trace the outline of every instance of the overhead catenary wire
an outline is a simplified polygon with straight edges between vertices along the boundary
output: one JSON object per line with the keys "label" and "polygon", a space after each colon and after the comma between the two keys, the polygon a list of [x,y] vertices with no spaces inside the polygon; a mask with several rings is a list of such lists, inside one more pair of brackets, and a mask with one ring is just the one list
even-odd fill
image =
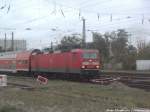
{"label": "overhead catenary wire", "polygon": [[[84,10],[85,9],[80,8],[77,8],[70,6],[60,3],[59,3],[55,1],[54,3],[50,3],[49,0],[44,0],[46,1],[50,4],[56,5],[55,6],[55,8],[57,4],[58,7],[63,7],[72,9],[78,11],[76,10],[81,10],[82,9],[84,11],[82,12],[84,12],[87,13],[85,12],[90,13],[96,13],[100,11],[92,11]],[[109,13],[100,13],[103,14],[111,14]],[[111,7],[108,8],[111,9]],[[127,12],[126,16],[128,14]],[[124,13],[119,13],[122,14]],[[120,6],[119,5],[119,7],[120,7]],[[105,11],[105,8],[104,9]],[[139,15],[139,14],[138,13],[138,15]]]}
{"label": "overhead catenary wire", "polygon": [[[27,21],[26,23],[31,23],[36,21],[41,20],[41,17],[37,18],[35,18]],[[43,17],[42,17],[43,19],[45,18]],[[64,11],[63,12],[64,14]],[[101,15],[102,15],[102,14],[101,13]],[[114,21],[114,20],[113,19],[113,21]]]}
{"label": "overhead catenary wire", "polygon": [[[98,12],[100,15],[100,22],[104,22],[103,21],[101,18],[103,18],[103,14],[106,15],[108,15],[108,18],[110,18],[111,13],[102,13],[95,11],[91,11],[83,10],[79,9],[82,11],[80,16],[82,16],[82,13],[91,13],[96,15]],[[103,28],[103,29],[109,27],[107,28],[115,27],[116,23],[113,22],[117,21],[117,23],[124,23],[123,22],[121,18],[120,21],[114,19],[114,15],[115,16],[112,12],[112,18],[113,16],[112,22],[110,26],[109,25],[107,26],[108,25],[104,26],[104,28],[103,27],[103,26],[99,28]],[[27,23],[25,24],[32,23],[38,21],[42,20],[40,19],[45,19],[45,17],[41,18],[40,17],[38,18],[33,18],[32,20],[32,17],[30,21],[30,19],[20,24],[24,24]],[[141,15],[142,18],[142,14],[137,12],[138,14],[129,15],[128,13],[126,14],[120,13],[120,15],[125,15],[129,17],[130,18],[131,16],[131,18],[136,15]],[[65,8],[66,10],[67,6],[66,8],[64,4],[63,8],[64,6],[63,12],[66,14],[66,12],[64,10]],[[60,6],[61,9],[62,5],[60,5],[56,7],[58,8]],[[139,18],[140,23],[138,24],[141,24],[141,18]],[[74,9],[75,8],[71,9],[73,8],[68,8],[70,9],[74,10]],[[78,10],[75,10],[76,11],[78,12],[80,10],[76,9]],[[144,23],[146,20],[146,18],[143,19],[145,20]],[[137,20],[138,22],[138,19],[134,19]],[[96,17],[95,21],[97,19]],[[68,15],[64,15],[66,16]],[[116,24],[118,25],[120,24]],[[126,17],[125,18],[126,20]]]}
{"label": "overhead catenary wire", "polygon": [[[81,16],[81,9],[79,9],[79,19]],[[112,21],[112,14],[110,14],[110,21]],[[100,13],[99,12],[97,13],[98,19],[99,21],[99,17]],[[102,13],[101,15],[103,15]],[[123,15],[122,13],[121,15]],[[128,17],[130,17],[129,15]],[[136,13],[136,15],[137,15],[137,14]],[[139,15],[139,14],[138,13],[138,15]]]}
{"label": "overhead catenary wire", "polygon": [[[57,5],[61,7],[65,7],[65,9],[68,8],[70,8],[74,10],[79,10],[77,11],[81,10],[81,8],[76,8],[66,5],[56,2],[55,3],[55,7]],[[99,11],[95,12],[97,11],[90,11],[82,9],[84,13],[87,13],[85,12],[90,13],[97,13],[95,14],[100,13]],[[109,13],[105,13],[101,12],[101,16],[102,15],[107,14],[111,14]],[[45,0],[48,1],[50,0]],[[122,12],[121,14],[123,14]],[[127,14],[128,14],[128,13],[127,12]]]}
{"label": "overhead catenary wire", "polygon": [[[111,7],[108,7],[102,9],[102,10],[111,9],[112,9],[112,7],[119,8],[120,9],[120,4],[119,4],[116,6],[117,5],[113,6],[111,4]],[[105,3],[109,3],[105,1],[103,2],[99,4],[97,3],[96,5],[90,4],[90,7],[94,6],[93,7],[95,8],[98,4],[100,7],[100,9],[104,2]],[[85,10],[86,8],[87,7],[88,8],[86,5]],[[112,10],[108,11],[111,12],[111,11]],[[113,0],[109,0],[111,1]],[[87,9],[86,11],[88,11]],[[99,2],[100,2],[100,1],[99,0]],[[121,6],[122,8],[122,5]],[[80,6],[80,8],[81,8],[81,7]],[[90,9],[90,11],[91,11],[91,10]],[[119,7],[118,7],[118,6],[119,6]]]}
{"label": "overhead catenary wire", "polygon": [[[114,27],[116,27],[116,25],[121,25],[117,23],[120,22],[118,23],[128,21],[132,21],[136,22],[134,21],[139,19],[137,18],[131,18],[129,19],[124,19],[120,21],[115,21],[115,23],[109,23],[105,24],[107,23],[103,24],[105,25],[99,24],[101,28],[113,26]],[[2,31],[2,29],[7,30],[17,30],[17,28],[0,28]],[[93,27],[97,27],[98,25],[97,23],[97,26],[92,25]],[[50,28],[48,29],[44,29],[46,30],[50,30]],[[24,30],[26,30],[25,28]],[[115,20],[115,19],[114,18],[114,20]],[[116,20],[117,20],[117,19],[116,18]],[[34,21],[34,20],[33,19],[33,21]],[[140,22],[139,21],[139,23],[140,23]],[[88,28],[88,25],[87,26]],[[34,31],[34,28],[33,29]]]}
{"label": "overhead catenary wire", "polygon": [[5,8],[6,6],[6,4],[4,4],[4,5],[0,7],[1,10]]}
{"label": "overhead catenary wire", "polygon": [[[7,0],[3,1],[5,3],[2,3],[2,0],[0,4],[3,4],[0,6],[0,12],[1,12],[5,13],[6,12],[8,14],[10,10],[11,6],[10,4],[11,4],[10,0],[6,2],[6,1]],[[3,13],[1,13],[1,14],[2,14]]]}
{"label": "overhead catenary wire", "polygon": [[[114,22],[116,23],[110,22],[112,23],[109,23],[105,24],[107,23],[103,24],[100,24],[100,23],[96,25],[98,26],[92,25],[94,27],[100,26],[100,28],[108,27],[113,26],[113,27],[120,26],[121,26],[121,25],[120,21],[116,21]],[[136,22],[138,21],[134,21],[138,19],[137,18],[133,18],[131,19],[127,19],[121,20],[121,21],[124,25],[124,23],[128,24],[125,22],[129,21],[130,23],[130,21],[134,22],[132,21]],[[140,20],[139,23],[140,25]],[[87,26],[88,28],[88,25]],[[91,25],[90,24],[90,26],[91,26]]]}
{"label": "overhead catenary wire", "polygon": [[[69,8],[70,8],[74,10],[75,9],[79,11],[80,10],[82,10],[77,8],[67,6],[62,4],[61,4],[54,2],[56,3],[55,6],[56,4],[59,5],[61,7],[62,6],[66,8],[64,9]],[[97,13],[95,14],[100,13],[102,15],[107,14],[111,14],[109,13],[102,13],[93,11],[89,11],[83,10],[84,13],[87,13],[85,12],[90,13]],[[122,12],[121,16],[123,14]],[[46,0],[48,1],[50,0]],[[64,12],[64,11],[63,10],[63,12]],[[126,13],[126,15],[127,15],[127,14]]]}
{"label": "overhead catenary wire", "polygon": [[90,3],[94,1],[88,2],[82,3],[84,4],[79,7],[82,8],[82,9],[90,6],[96,7],[94,6],[98,5],[102,5],[111,1],[113,0],[102,0],[104,1],[99,1],[92,3]]}
{"label": "overhead catenary wire", "polygon": [[[105,13],[97,11],[91,11],[90,9],[90,11],[82,9],[83,8],[76,8],[66,5],[58,3],[55,4],[62,6],[66,8],[70,8],[74,10],[78,10],[76,11],[81,12],[81,9],[83,13],[93,13],[97,14],[98,13],[102,15],[110,15],[111,13],[110,12],[108,13],[105,12]],[[128,13],[130,12],[124,13],[113,13],[111,14],[124,15],[141,15],[141,14],[138,10],[138,13],[136,10],[136,13]],[[150,12],[148,13],[144,13],[145,15],[149,15],[150,13]],[[132,8],[132,10],[134,9],[138,9],[136,8]],[[111,9],[110,6],[109,9]],[[106,8],[102,9],[105,10],[105,9]],[[145,6],[144,8],[146,8]],[[149,8],[148,6],[147,8]],[[141,10],[142,10],[142,9],[141,8]],[[124,9],[124,11],[125,11],[125,10]],[[81,17],[81,14],[80,15]]]}
{"label": "overhead catenary wire", "polygon": [[10,9],[10,3],[8,7],[7,13],[9,13]]}
{"label": "overhead catenary wire", "polygon": [[[39,18],[28,21],[27,23],[32,22],[39,20]],[[124,20],[128,21],[129,20],[133,19],[133,18],[126,18]],[[124,22],[124,21],[122,21],[122,19],[118,21],[118,19],[116,19],[117,22],[121,23],[121,22]],[[10,30],[11,28],[8,28],[7,29],[5,28],[5,30]],[[137,17],[135,20],[137,21],[138,19]],[[113,24],[114,25],[115,23]],[[41,18],[42,19],[42,18]],[[114,19],[115,20],[115,19]],[[140,23],[140,22],[139,22]],[[109,24],[110,25],[110,24]]]}
{"label": "overhead catenary wire", "polygon": [[[121,23],[125,22],[125,21],[131,21],[131,20],[133,21],[134,20],[134,22],[137,21],[138,23],[140,24],[140,21],[138,22],[139,19],[138,18],[124,18],[124,19],[121,19],[118,21],[118,19],[114,19],[113,23],[110,24],[110,23],[108,23],[107,24],[106,23],[104,25],[101,25],[101,28],[104,28],[104,27],[109,27],[109,26],[112,26],[115,27],[115,25],[120,25],[120,24],[118,24],[118,22]],[[30,23],[31,22],[31,23],[35,21],[38,21],[39,20],[39,18],[35,18],[35,19],[30,20],[23,23]],[[3,29],[3,30],[16,30],[16,28],[0,28],[2,30]],[[44,16],[43,18],[45,18]],[[115,21],[116,23],[114,23]],[[42,18],[41,18],[42,19]],[[116,20],[116,21],[115,20]],[[93,25],[94,26],[94,25]],[[96,26],[95,27],[96,27]],[[26,30],[26,29],[25,29]]]}
{"label": "overhead catenary wire", "polygon": [[[99,26],[101,29],[108,28],[112,26],[112,27],[121,26],[121,24],[120,21],[116,21],[114,24],[112,21],[111,23],[107,23],[107,24],[97,24],[97,26],[94,25],[89,25],[88,23],[87,27],[92,26],[92,27],[98,27]],[[128,23],[130,24],[131,22],[130,21],[132,21],[132,22],[136,22],[137,23],[136,19],[137,20],[137,18],[126,19],[122,20],[123,25],[125,23],[127,24],[126,22],[129,21]],[[142,23],[140,21],[138,22],[140,24]],[[119,22],[119,23],[118,22]],[[130,22],[130,23],[129,23]]]}

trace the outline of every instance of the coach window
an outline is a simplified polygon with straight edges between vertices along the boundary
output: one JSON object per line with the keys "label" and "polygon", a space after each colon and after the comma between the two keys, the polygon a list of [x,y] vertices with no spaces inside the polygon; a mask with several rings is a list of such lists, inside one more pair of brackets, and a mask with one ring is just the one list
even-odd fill
{"label": "coach window", "polygon": [[17,64],[22,64],[22,61],[20,60],[16,61],[19,63]]}
{"label": "coach window", "polygon": [[18,64],[28,64],[28,61],[26,60],[18,60]]}
{"label": "coach window", "polygon": [[23,60],[23,64],[27,64],[29,62],[27,60]]}

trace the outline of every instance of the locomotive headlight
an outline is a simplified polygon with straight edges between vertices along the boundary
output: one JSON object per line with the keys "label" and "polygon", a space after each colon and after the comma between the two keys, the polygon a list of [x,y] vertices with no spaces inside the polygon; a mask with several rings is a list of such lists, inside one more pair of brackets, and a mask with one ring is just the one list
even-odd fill
{"label": "locomotive headlight", "polygon": [[90,62],[92,62],[91,58],[89,61]]}
{"label": "locomotive headlight", "polygon": [[98,65],[95,67],[98,69],[101,67]]}
{"label": "locomotive headlight", "polygon": [[84,70],[85,66],[83,64],[81,68],[83,68]]}

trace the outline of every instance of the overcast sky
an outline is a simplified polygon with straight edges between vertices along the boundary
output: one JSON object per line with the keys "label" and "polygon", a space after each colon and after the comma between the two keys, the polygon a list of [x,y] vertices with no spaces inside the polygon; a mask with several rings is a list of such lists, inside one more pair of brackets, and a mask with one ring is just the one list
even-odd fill
{"label": "overcast sky", "polygon": [[[60,41],[60,40],[64,35],[68,35],[76,33],[81,34],[82,30],[82,23],[81,19],[83,16],[86,20],[87,41],[92,41],[91,35],[91,31],[96,31],[102,33],[119,29],[120,28],[124,28],[132,34],[131,40],[135,42],[137,39],[140,40],[144,39],[149,40],[150,36],[150,0],[0,0],[0,38],[4,38],[4,33],[7,33],[8,38],[11,38],[10,34],[13,30],[16,39],[23,39],[27,40],[28,48],[41,48],[50,45],[51,40],[56,43]],[[143,20],[143,25],[142,23]]]}

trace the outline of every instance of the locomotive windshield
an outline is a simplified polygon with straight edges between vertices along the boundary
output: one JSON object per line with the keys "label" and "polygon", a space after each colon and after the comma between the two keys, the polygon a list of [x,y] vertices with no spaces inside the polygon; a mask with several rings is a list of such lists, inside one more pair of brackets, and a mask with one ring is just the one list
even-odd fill
{"label": "locomotive windshield", "polygon": [[95,53],[84,53],[83,56],[83,58],[88,59],[96,59],[97,58],[97,54]]}

